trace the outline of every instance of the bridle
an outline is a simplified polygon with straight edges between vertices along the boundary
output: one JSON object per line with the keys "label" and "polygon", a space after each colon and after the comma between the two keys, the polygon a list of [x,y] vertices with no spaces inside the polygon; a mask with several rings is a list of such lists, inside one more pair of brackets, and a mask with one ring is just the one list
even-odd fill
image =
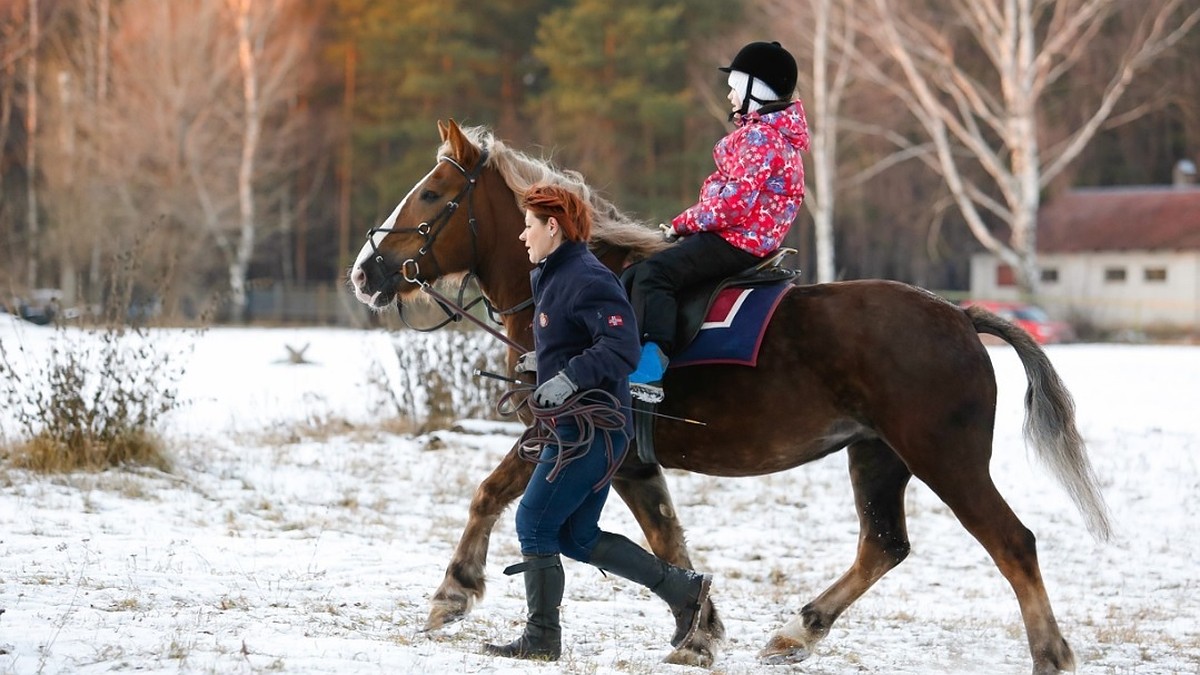
{"label": "bridle", "polygon": [[433,331],[462,318],[462,314],[478,303],[483,302],[489,317],[498,324],[502,323],[502,317],[519,312],[533,305],[532,297],[508,309],[498,310],[482,293],[467,304],[463,304],[466,290],[472,279],[478,279],[474,266],[477,255],[478,221],[475,216],[472,196],[489,155],[487,147],[481,149],[481,156],[475,166],[468,170],[452,157],[442,156],[437,160],[447,162],[460,172],[466,181],[464,187],[431,219],[409,228],[377,227],[368,230],[367,239],[376,263],[384,266],[384,257],[376,247],[374,235],[381,233],[388,234],[415,233],[424,239],[415,256],[406,259],[392,275],[402,277],[406,283],[428,288],[430,283],[420,278],[421,262],[427,255],[436,276],[441,276],[441,269],[432,250],[434,243],[459,207],[465,203],[467,208],[467,218],[471,244],[471,267],[463,278],[457,294],[457,304],[435,297],[435,302],[448,317],[432,327],[417,327],[410,324],[404,314],[404,304],[397,300],[397,310],[402,322],[409,328],[424,332]]}

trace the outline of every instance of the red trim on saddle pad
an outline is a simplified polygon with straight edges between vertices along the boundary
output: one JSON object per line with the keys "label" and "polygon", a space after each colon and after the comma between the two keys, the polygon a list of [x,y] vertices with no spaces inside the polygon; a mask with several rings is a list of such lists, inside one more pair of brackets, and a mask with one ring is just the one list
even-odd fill
{"label": "red trim on saddle pad", "polygon": [[671,359],[670,368],[698,365],[725,364],[755,366],[765,329],[780,301],[792,286],[787,283],[773,285],[722,289],[712,304],[698,333],[691,343]]}

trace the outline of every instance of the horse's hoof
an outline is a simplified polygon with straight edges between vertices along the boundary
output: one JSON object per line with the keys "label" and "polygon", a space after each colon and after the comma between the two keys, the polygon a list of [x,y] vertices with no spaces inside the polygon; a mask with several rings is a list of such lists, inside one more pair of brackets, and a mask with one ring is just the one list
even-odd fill
{"label": "horse's hoof", "polygon": [[451,602],[434,602],[432,606],[424,628],[424,632],[434,631],[464,619],[467,613],[467,609],[464,604]]}
{"label": "horse's hoof", "polygon": [[708,668],[712,667],[714,660],[712,652],[706,648],[684,644],[672,652],[664,659],[664,663],[675,665],[693,666],[697,667]]}
{"label": "horse's hoof", "polygon": [[784,665],[800,663],[811,656],[812,652],[809,647],[794,640],[776,635],[772,637],[768,643],[758,654],[759,660],[766,665]]}
{"label": "horse's hoof", "polygon": [[811,651],[801,648],[787,653],[773,654],[764,654],[760,653],[759,658],[760,662],[766,665],[772,666],[797,664],[807,659],[812,655]]}

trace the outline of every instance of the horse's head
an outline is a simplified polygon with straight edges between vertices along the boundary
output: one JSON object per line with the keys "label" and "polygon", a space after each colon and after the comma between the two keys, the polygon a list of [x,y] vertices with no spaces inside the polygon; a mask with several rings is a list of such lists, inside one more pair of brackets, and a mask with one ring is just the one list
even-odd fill
{"label": "horse's head", "polygon": [[[548,182],[572,188],[591,204],[596,215],[591,244],[614,271],[667,246],[656,231],[633,219],[591,189],[579,173],[555,168],[548,160],[534,158],[511,148],[479,127],[462,129],[453,121],[437,124],[443,142],[435,166],[409,192],[383,223],[369,231],[367,241],[349,272],[349,282],[357,298],[374,309],[385,308],[398,298],[405,302],[425,285],[450,275],[474,274],[486,296],[508,314],[516,307],[526,307],[530,293],[528,273],[531,265],[518,237],[525,223],[516,196],[535,183]],[[483,218],[476,222],[477,211]]]}
{"label": "horse's head", "polygon": [[419,291],[422,283],[430,283],[446,275],[469,271],[473,262],[475,227],[472,197],[479,184],[487,159],[487,150],[473,144],[452,119],[448,124],[438,123],[444,149],[433,168],[415,184],[384,222],[368,231],[367,240],[349,273],[349,282],[357,298],[374,309],[385,308],[398,298],[402,299]]}

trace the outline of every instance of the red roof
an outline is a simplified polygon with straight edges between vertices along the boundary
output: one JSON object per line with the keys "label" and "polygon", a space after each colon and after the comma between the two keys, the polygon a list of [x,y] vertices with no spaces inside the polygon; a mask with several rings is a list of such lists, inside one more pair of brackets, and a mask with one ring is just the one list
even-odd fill
{"label": "red roof", "polygon": [[1139,250],[1200,250],[1200,188],[1191,186],[1154,186],[1130,188],[1089,188],[1072,190],[1043,205],[1038,216],[1038,251],[1044,253],[1060,253]]}

